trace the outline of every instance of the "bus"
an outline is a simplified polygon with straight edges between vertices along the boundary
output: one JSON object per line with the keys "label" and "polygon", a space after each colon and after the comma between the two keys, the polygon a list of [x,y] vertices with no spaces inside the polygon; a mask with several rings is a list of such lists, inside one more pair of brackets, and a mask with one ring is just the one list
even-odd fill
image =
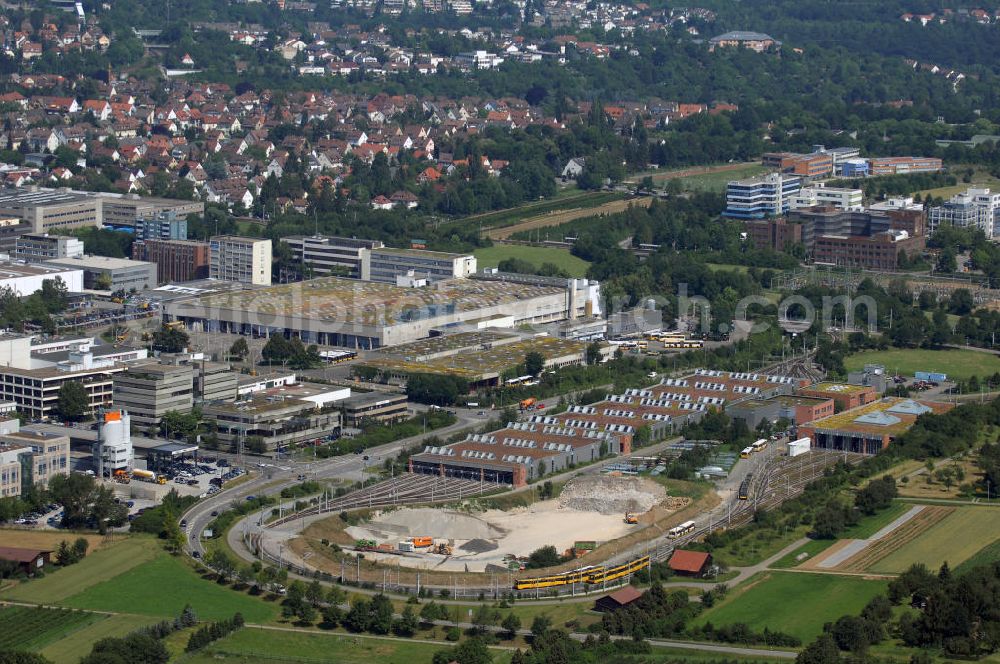
{"label": "bus", "polygon": [[740,453],[740,459],[749,459],[753,452],[753,448],[749,446],[742,449]]}
{"label": "bus", "polygon": [[751,445],[753,452],[760,452],[766,449],[768,443],[767,439],[760,439],[756,441]]}
{"label": "bus", "polygon": [[662,342],[665,349],[695,349],[702,348],[704,343],[702,340],[671,340]]}
{"label": "bus", "polygon": [[687,521],[677,526],[672,528],[668,532],[668,538],[674,539],[694,531],[696,526],[695,521]]}
{"label": "bus", "polygon": [[527,375],[509,379],[505,381],[505,386],[509,387],[520,386],[524,385],[528,383],[534,379],[535,376]]}
{"label": "bus", "polygon": [[648,348],[648,342],[644,340],[642,340],[637,342],[637,348],[641,350],[644,350]]}

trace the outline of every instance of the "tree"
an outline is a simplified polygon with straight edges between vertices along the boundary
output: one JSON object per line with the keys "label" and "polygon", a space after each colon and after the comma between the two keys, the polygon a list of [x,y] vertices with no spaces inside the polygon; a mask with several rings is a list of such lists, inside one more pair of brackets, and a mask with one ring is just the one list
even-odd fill
{"label": "tree", "polygon": [[516,636],[518,631],[521,627],[522,623],[519,617],[513,613],[509,613],[502,621],[501,626],[507,639],[514,639]]}
{"label": "tree", "polygon": [[544,368],[545,360],[544,356],[535,350],[526,354],[524,362],[524,365],[526,373],[535,376],[539,375]]}
{"label": "tree", "polygon": [[586,347],[586,363],[589,365],[593,365],[599,363],[601,359],[601,345],[597,342],[593,342]]}
{"label": "tree", "polygon": [[177,353],[182,352],[188,347],[189,341],[189,335],[181,329],[164,325],[161,329],[154,333],[152,346],[154,350],[167,353]]}
{"label": "tree", "polygon": [[551,628],[552,624],[551,618],[547,614],[542,614],[534,617],[530,628],[533,640],[538,639],[542,639]]}
{"label": "tree", "polygon": [[262,359],[269,364],[280,363],[287,361],[292,357],[293,349],[291,343],[280,334],[272,334],[262,349]]}
{"label": "tree", "polygon": [[391,601],[384,595],[380,593],[372,597],[371,604],[371,620],[369,626],[369,631],[378,634],[387,634],[391,631],[393,610]]}
{"label": "tree", "polygon": [[240,337],[232,344],[229,350],[229,356],[243,361],[249,355],[250,351],[247,341],[244,337]]}
{"label": "tree", "polygon": [[81,382],[73,380],[64,382],[60,388],[58,399],[58,408],[60,416],[65,420],[70,421],[77,421],[83,418],[83,416],[90,412],[90,401],[85,387]]}
{"label": "tree", "polygon": [[393,632],[399,636],[404,637],[410,637],[414,635],[418,627],[418,618],[410,604],[406,604],[401,614],[401,618],[393,623]]}
{"label": "tree", "polygon": [[473,637],[450,649],[436,652],[432,660],[433,664],[448,664],[453,661],[462,664],[490,664],[493,660],[493,656],[484,640],[477,637]]}
{"label": "tree", "polygon": [[838,649],[833,637],[829,634],[822,634],[813,642],[800,652],[796,659],[796,664],[835,664],[840,661],[840,657]]}
{"label": "tree", "polygon": [[171,509],[166,509],[164,513],[163,524],[163,529],[159,536],[164,540],[166,549],[174,554],[182,552],[186,541],[184,533],[180,527],[177,518]]}
{"label": "tree", "polygon": [[954,250],[949,247],[942,250],[939,254],[936,261],[935,268],[935,272],[952,273],[957,272],[957,265],[956,256]]}
{"label": "tree", "polygon": [[67,528],[83,528],[89,525],[104,533],[109,526],[118,526],[125,522],[127,514],[125,506],[115,502],[114,492],[110,488],[98,484],[94,477],[78,473],[66,475],[54,475],[49,482],[49,491],[55,501],[64,506],[62,525]]}
{"label": "tree", "polygon": [[358,598],[353,601],[349,610],[343,621],[343,625],[349,630],[355,632],[363,632],[368,631],[371,623],[371,603],[366,600]]}

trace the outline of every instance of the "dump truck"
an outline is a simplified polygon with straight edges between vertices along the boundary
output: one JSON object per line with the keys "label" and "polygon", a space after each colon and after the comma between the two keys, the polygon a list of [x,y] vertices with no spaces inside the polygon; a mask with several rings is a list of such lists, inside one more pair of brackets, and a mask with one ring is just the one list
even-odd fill
{"label": "dump truck", "polygon": [[625,514],[624,521],[627,524],[638,524],[638,517],[634,514],[626,512]]}
{"label": "dump truck", "polygon": [[530,397],[520,401],[519,406],[521,410],[526,410],[531,408],[538,400],[534,397]]}
{"label": "dump truck", "polygon": [[419,537],[412,537],[410,540],[415,548],[420,548],[431,547],[433,544],[433,537],[421,536]]}

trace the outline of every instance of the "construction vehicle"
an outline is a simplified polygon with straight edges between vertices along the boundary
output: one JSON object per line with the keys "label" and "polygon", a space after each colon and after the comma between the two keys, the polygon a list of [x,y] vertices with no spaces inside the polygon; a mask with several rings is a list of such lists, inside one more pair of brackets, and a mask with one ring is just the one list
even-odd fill
{"label": "construction vehicle", "polygon": [[443,543],[439,543],[434,549],[434,553],[441,555],[447,556],[451,556],[453,552],[452,547],[447,544]]}
{"label": "construction vehicle", "polygon": [[626,512],[624,518],[624,522],[631,525],[638,524],[638,519],[637,515],[633,514],[634,513]]}
{"label": "construction vehicle", "polygon": [[420,537],[412,537],[410,541],[412,542],[414,548],[422,548],[431,547],[433,544],[433,537],[422,536]]}
{"label": "construction vehicle", "polygon": [[157,484],[162,485],[168,484],[167,483],[167,479],[165,476],[161,475],[157,476],[156,480],[155,480]]}
{"label": "construction vehicle", "polygon": [[521,410],[526,410],[531,408],[538,400],[534,397],[530,397],[520,401],[519,406]]}

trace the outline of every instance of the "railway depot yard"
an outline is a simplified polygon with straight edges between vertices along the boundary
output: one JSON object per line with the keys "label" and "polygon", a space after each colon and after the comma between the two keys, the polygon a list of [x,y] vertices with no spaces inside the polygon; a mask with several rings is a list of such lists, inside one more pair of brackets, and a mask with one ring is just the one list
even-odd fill
{"label": "railway depot yard", "polygon": [[[415,507],[373,512],[366,521],[343,529],[342,542],[372,541],[395,550],[391,552],[366,551],[365,556],[381,562],[430,571],[475,572],[497,571],[493,566],[505,568],[510,556],[525,557],[539,548],[551,545],[560,553],[573,548],[578,542],[593,542],[598,545],[630,535],[652,523],[669,517],[690,504],[690,498],[668,496],[663,486],[646,478],[602,476],[577,478],[566,485],[559,497],[508,510],[494,509],[479,511],[464,509]],[[432,538],[433,546],[405,552],[398,551],[399,543],[413,538]],[[312,540],[318,535],[329,536],[322,523],[303,534]],[[625,523],[625,513],[637,515],[639,524]],[[436,553],[439,544],[451,548],[451,555]]]}

